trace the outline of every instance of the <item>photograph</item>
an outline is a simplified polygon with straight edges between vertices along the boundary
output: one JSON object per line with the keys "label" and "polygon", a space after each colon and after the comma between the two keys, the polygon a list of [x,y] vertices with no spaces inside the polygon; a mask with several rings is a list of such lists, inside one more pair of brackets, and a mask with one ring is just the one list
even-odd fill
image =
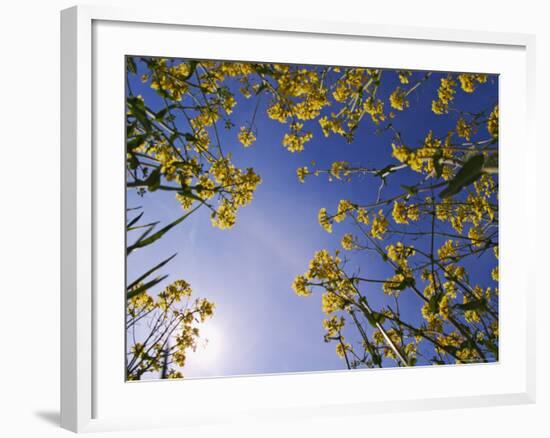
{"label": "photograph", "polygon": [[126,55],[124,112],[126,148],[126,212],[125,358],[111,357],[125,367],[126,381],[323,372],[374,372],[375,368],[461,366],[499,362],[499,75],[480,72],[409,70],[396,59],[395,67],[298,64],[242,60],[198,59]]}

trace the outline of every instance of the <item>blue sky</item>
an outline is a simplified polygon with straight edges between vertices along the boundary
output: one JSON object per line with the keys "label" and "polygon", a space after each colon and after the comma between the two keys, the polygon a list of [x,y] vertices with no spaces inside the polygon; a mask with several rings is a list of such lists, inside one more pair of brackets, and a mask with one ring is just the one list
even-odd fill
{"label": "blue sky", "polygon": [[[374,134],[374,124],[365,119],[351,145],[339,136],[324,137],[316,121],[304,125],[315,134],[302,153],[289,153],[280,143],[288,127],[265,117],[266,100],[261,102],[256,119],[257,142],[246,150],[237,141],[238,128],[251,119],[255,102],[238,96],[237,109],[231,117],[236,126],[231,130],[220,129],[222,145],[234,155],[232,161],[240,168],[253,167],[262,178],[251,204],[239,210],[235,227],[226,231],[211,227],[209,211],[203,207],[153,245],[130,255],[127,265],[129,282],[157,261],[177,252],[177,257],[163,269],[170,277],[155,290],[180,277],[191,283],[195,296],[208,298],[217,304],[208,332],[215,356],[201,361],[201,351],[189,357],[184,371],[185,377],[200,377],[346,369],[346,363],[335,354],[335,343],[324,343],[321,304],[319,293],[307,298],[296,296],[291,288],[293,278],[306,270],[314,252],[322,248],[339,249],[342,235],[351,229],[346,223],[336,224],[332,234],[326,233],[317,223],[317,213],[322,206],[333,212],[341,198],[369,202],[375,198],[379,182],[369,177],[355,178],[352,183],[328,180],[326,176],[306,178],[306,184],[299,184],[295,168],[316,162],[319,168],[328,168],[333,161],[344,160],[357,164],[382,167],[395,161],[391,156],[391,133]],[[426,84],[410,97],[412,108],[395,120],[395,127],[403,133],[405,142],[415,146],[422,142],[430,126],[441,137],[455,124],[433,114],[430,109],[441,75],[435,73]],[[157,191],[140,197],[131,188],[127,192],[127,207],[143,206],[144,220],[168,223],[181,215],[182,210],[172,193]],[[498,89],[494,76],[473,95],[457,92],[456,106],[475,110],[496,104]],[[379,258],[368,254],[350,254],[349,267],[376,278],[385,278],[394,274]],[[160,108],[161,101],[147,85],[140,83],[139,74],[129,76],[133,93],[142,95],[149,106]],[[401,306],[411,322],[418,322],[418,298],[403,293]],[[400,184],[407,184],[413,176],[402,171],[388,186],[385,196],[400,192]],[[482,258],[472,263],[473,276],[485,282],[489,275],[486,261]],[[394,79],[384,82],[379,96],[386,98],[398,83]],[[371,294],[370,303],[375,307],[385,302],[380,291]],[[355,341],[351,331],[349,341]],[[415,78],[424,74],[418,71]]]}

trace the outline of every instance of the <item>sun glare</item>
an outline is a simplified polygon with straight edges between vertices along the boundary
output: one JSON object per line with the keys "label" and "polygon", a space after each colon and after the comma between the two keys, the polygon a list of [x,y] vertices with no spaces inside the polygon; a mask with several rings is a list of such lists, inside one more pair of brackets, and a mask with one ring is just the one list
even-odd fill
{"label": "sun glare", "polygon": [[221,332],[217,326],[210,321],[203,324],[200,328],[199,340],[196,352],[193,353],[193,361],[197,366],[202,367],[213,365],[218,361],[221,355],[222,346],[221,337]]}

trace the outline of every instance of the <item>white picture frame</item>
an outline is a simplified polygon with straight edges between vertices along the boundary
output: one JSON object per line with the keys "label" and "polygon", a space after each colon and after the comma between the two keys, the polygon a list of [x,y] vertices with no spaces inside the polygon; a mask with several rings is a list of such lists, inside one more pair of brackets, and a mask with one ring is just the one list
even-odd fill
{"label": "white picture frame", "polygon": [[[120,195],[108,195],[103,187],[125,177],[116,165],[108,165],[108,154],[96,151],[97,141],[118,138],[102,120],[114,117],[104,109],[113,105],[102,96],[115,100],[122,77],[109,78],[113,71],[104,68],[110,56],[117,58],[128,50],[154,51],[155,33],[160,38],[163,32],[195,32],[215,38],[233,33],[235,41],[251,36],[262,41],[262,47],[250,37],[246,51],[227,53],[229,59],[255,59],[282,38],[302,38],[314,48],[317,40],[365,44],[405,45],[423,53],[424,59],[404,59],[407,68],[422,68],[432,50],[440,54],[439,65],[458,70],[462,59],[444,56],[450,45],[465,56],[476,53],[471,62],[478,62],[497,73],[509,72],[502,92],[511,109],[501,105],[504,150],[507,139],[522,139],[522,154],[534,156],[535,144],[533,131],[535,38],[531,35],[376,25],[362,23],[324,22],[262,17],[229,21],[210,13],[203,16],[188,15],[186,11],[153,9],[139,10],[105,7],[79,6],[62,11],[61,16],[61,253],[61,426],[74,432],[216,423],[242,418],[307,417],[314,415],[335,415],[527,403],[535,400],[535,351],[534,268],[517,256],[535,246],[533,232],[525,239],[513,235],[514,226],[523,221],[534,229],[535,217],[524,208],[505,208],[513,199],[534,205],[535,173],[515,151],[502,154],[501,163],[503,230],[501,239],[511,244],[501,252],[501,265],[514,268],[503,272],[502,348],[509,348],[512,339],[520,346],[513,359],[505,355],[496,366],[468,365],[457,371],[451,367],[419,368],[413,379],[421,383],[428,374],[457,381],[454,387],[443,388],[439,384],[425,391],[412,384],[404,388],[408,370],[382,370],[374,382],[372,373],[346,372],[224,378],[185,382],[187,394],[198,394],[192,406],[182,405],[162,414],[150,406],[139,408],[130,403],[137,398],[172,397],[182,389],[174,387],[175,382],[126,383],[109,363],[117,364],[124,352],[114,340],[111,345],[104,332],[119,330],[115,322],[120,309],[106,310],[109,303],[100,292],[107,281],[116,283],[122,266],[116,267],[124,252],[115,246],[120,233],[111,235],[103,211],[119,206],[123,215]],[[353,396],[351,390],[359,384],[369,384],[375,395]],[[466,378],[480,382],[480,389],[473,391],[461,384]],[[217,55],[197,38],[197,53]],[[396,381],[396,387],[381,394],[384,379]],[[286,402],[285,395],[293,388],[299,388],[293,403]],[[341,388],[338,398],[328,398],[334,384]],[[328,385],[328,396],[316,391],[320,383]],[[487,67],[489,52],[494,52],[494,67]],[[513,315],[515,333],[508,332],[508,322]],[[108,260],[105,251],[108,245],[115,258]],[[122,123],[122,100],[113,114],[119,113]],[[147,32],[149,48],[139,38]],[[516,162],[513,176],[506,168]],[[135,45],[130,49],[127,44],[130,34]],[[163,48],[159,55],[168,55],[171,48]],[[512,177],[522,182],[514,186],[510,184]],[[116,409],[127,402],[131,409]],[[516,292],[507,294],[506,283]],[[113,271],[106,270],[105,265],[115,266]]]}

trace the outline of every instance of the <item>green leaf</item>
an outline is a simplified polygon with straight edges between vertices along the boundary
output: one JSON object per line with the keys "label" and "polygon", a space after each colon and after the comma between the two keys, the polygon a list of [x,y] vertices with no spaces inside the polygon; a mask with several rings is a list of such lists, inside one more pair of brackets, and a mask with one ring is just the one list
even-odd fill
{"label": "green leaf", "polygon": [[430,298],[428,302],[428,307],[429,311],[433,314],[437,314],[439,311],[439,304],[444,295],[442,292],[438,292],[433,294]]}
{"label": "green leaf", "polygon": [[177,254],[178,253],[174,253],[173,255],[156,265],[143,274],[135,280],[129,285],[127,286],[127,290],[131,289],[150,275],[165,265],[173,259]]}
{"label": "green leaf", "polygon": [[376,328],[378,323],[379,324],[383,324],[386,318],[383,314],[376,312],[365,312],[365,315],[368,321],[372,326]]}
{"label": "green leaf", "polygon": [[468,303],[460,304],[456,304],[456,307],[464,311],[486,311],[487,309],[487,302],[485,298],[481,299],[467,302]]}
{"label": "green leaf", "polygon": [[434,155],[433,158],[433,163],[434,169],[438,178],[442,176],[443,167],[440,160],[441,160],[442,156],[442,152],[439,148]]}
{"label": "green leaf", "polygon": [[483,154],[478,154],[469,158],[451,181],[449,181],[447,188],[440,192],[439,196],[442,198],[446,198],[454,195],[460,192],[465,187],[476,181],[482,174],[483,165],[485,160]]}
{"label": "green leaf", "polygon": [[160,173],[160,167],[156,167],[149,175],[145,181],[144,181],[147,186],[149,191],[153,191],[157,190],[160,185],[161,180]]}
{"label": "green leaf", "polygon": [[192,142],[194,142],[198,141],[197,137],[196,137],[190,133],[185,133],[183,134],[186,140],[187,141]]}
{"label": "green leaf", "polygon": [[143,212],[138,215],[138,216],[131,220],[127,224],[127,229],[132,227],[135,223],[137,223],[142,216],[143,216],[144,212]]}
{"label": "green leaf", "polygon": [[129,255],[132,251],[138,247],[137,245],[149,235],[154,228],[158,223],[157,221],[146,226],[147,228],[140,236],[136,241],[134,244],[127,248],[127,255]]}
{"label": "green leaf", "polygon": [[138,135],[130,139],[128,139],[127,144],[127,151],[130,152],[134,149],[139,146],[144,142],[147,137],[146,135]]}
{"label": "green leaf", "polygon": [[151,123],[147,116],[145,106],[142,100],[134,96],[127,97],[127,103],[129,111],[140,123],[144,127],[147,132],[151,131],[152,127]]}
{"label": "green leaf", "polygon": [[128,167],[133,170],[135,170],[139,165],[139,161],[135,155],[134,153],[129,153],[128,157],[127,158]]}
{"label": "green leaf", "polygon": [[168,112],[173,109],[176,108],[176,105],[170,105],[162,109],[155,114],[155,119],[160,122],[161,121],[162,121]]}
{"label": "green leaf", "polygon": [[[171,229],[180,223],[184,220],[197,209],[201,205],[199,205],[193,209],[164,227],[149,237],[143,238],[138,239],[138,241],[129,247],[127,249],[127,254],[134,250],[151,244],[159,239]],[[149,229],[146,233],[150,232]]]}
{"label": "green leaf", "polygon": [[133,290],[128,290],[129,288],[127,290],[127,299],[130,299],[138,295],[143,293],[148,289],[154,286],[162,281],[168,277],[168,275],[163,275],[165,276],[158,277],[154,279],[149,282],[144,284],[137,288]]}
{"label": "green leaf", "polygon": [[190,61],[189,62],[189,71],[188,75],[182,80],[188,80],[194,73],[198,64],[198,61],[192,60]]}
{"label": "green leaf", "polygon": [[133,57],[129,56],[126,57],[126,62],[127,70],[132,73],[136,74],[137,72],[137,68],[134,60]]}
{"label": "green leaf", "polygon": [[418,192],[418,188],[414,186],[401,185],[401,186],[407,193],[408,194],[412,196],[416,195]]}

